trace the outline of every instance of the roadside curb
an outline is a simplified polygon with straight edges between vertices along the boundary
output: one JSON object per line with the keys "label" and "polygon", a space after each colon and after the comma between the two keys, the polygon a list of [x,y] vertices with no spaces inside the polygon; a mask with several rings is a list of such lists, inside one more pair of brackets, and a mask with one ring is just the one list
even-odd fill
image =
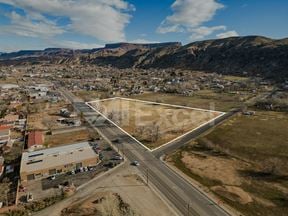
{"label": "roadside curb", "polygon": [[148,184],[145,184],[145,182],[146,180],[143,174],[139,174],[139,176],[143,181],[146,186],[147,187],[149,187],[155,194],[170,210],[175,216],[178,216],[182,214],[175,208],[173,208],[174,204],[167,199],[165,198],[167,197],[163,196],[162,192],[158,190],[156,186],[151,182],[147,185]]}
{"label": "roadside curb", "polygon": [[76,191],[83,189],[84,187],[92,183],[96,180],[97,180],[105,175],[111,174],[110,173],[118,168],[122,167],[125,163],[127,161],[123,161],[122,163],[112,168],[107,171],[100,174],[101,175],[96,176],[87,182],[83,184],[76,188]]}

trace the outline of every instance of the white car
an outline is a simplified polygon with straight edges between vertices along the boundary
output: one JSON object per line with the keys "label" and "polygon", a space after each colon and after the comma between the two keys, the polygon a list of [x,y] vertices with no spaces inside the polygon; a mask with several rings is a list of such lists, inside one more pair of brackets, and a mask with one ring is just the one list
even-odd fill
{"label": "white car", "polygon": [[27,202],[32,202],[33,201],[33,197],[32,193],[28,193],[26,197]]}
{"label": "white car", "polygon": [[113,160],[123,160],[123,157],[118,155],[117,155],[113,157]]}
{"label": "white car", "polygon": [[136,160],[132,162],[132,165],[137,166],[139,166],[141,164]]}
{"label": "white car", "polygon": [[55,177],[57,176],[53,175],[47,178],[50,180],[55,180],[57,178]]}

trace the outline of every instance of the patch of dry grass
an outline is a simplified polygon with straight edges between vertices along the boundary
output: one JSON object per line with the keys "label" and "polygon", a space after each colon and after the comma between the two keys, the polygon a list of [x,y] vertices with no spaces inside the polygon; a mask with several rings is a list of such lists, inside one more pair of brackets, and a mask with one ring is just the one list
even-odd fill
{"label": "patch of dry grass", "polygon": [[61,145],[70,144],[79,142],[86,141],[90,139],[90,135],[88,130],[83,130],[79,131],[75,131],[70,133],[65,133],[53,135],[46,135],[45,138],[45,145],[50,146],[48,147],[53,147]]}
{"label": "patch of dry grass", "polygon": [[190,109],[182,107],[175,107],[167,105],[161,105],[154,103],[150,103],[114,98],[115,99],[106,100],[98,102],[92,105],[120,127],[133,136],[145,145],[152,149],[162,145],[180,136],[185,133],[194,129],[204,123],[220,115],[222,113],[203,110]]}

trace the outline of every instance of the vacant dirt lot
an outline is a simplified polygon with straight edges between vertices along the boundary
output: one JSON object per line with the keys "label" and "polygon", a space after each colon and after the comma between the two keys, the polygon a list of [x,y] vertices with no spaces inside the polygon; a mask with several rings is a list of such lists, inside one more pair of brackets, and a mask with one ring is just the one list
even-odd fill
{"label": "vacant dirt lot", "polygon": [[191,109],[177,106],[161,105],[151,102],[143,102],[118,98],[106,100],[93,103],[92,105],[99,111],[127,132],[133,136],[149,148],[154,148],[162,145],[176,138],[185,133],[194,129],[204,123],[220,115],[222,113],[203,110]]}
{"label": "vacant dirt lot", "polygon": [[288,139],[287,131],[288,117],[286,113],[257,111],[255,116],[246,116],[240,115],[234,117],[211,132],[179,150],[168,157],[167,161],[187,175],[208,188],[225,202],[246,215],[277,215],[281,216],[287,215],[288,197],[288,171],[286,165],[288,161],[287,147]]}
{"label": "vacant dirt lot", "polygon": [[221,92],[223,93],[218,93],[212,90],[201,90],[196,92],[191,96],[187,96],[171,94],[159,93],[150,93],[152,92],[136,95],[130,97],[136,99],[145,100],[159,102],[171,104],[175,104],[179,105],[192,107],[213,110],[224,111],[224,112],[228,111],[232,108],[238,107],[242,105],[244,101],[254,96],[249,92],[238,92],[238,94],[229,93]]}
{"label": "vacant dirt lot", "polygon": [[[171,216],[176,214],[159,198],[159,196],[147,186],[139,176],[140,175],[139,170],[127,163],[120,167],[95,179],[87,185],[79,189],[75,194],[68,198],[35,214],[35,216],[41,216],[60,215],[61,211],[65,216],[65,211],[67,214],[67,209],[72,211],[72,215],[82,215],[79,213],[87,212],[89,216],[92,209],[101,210],[105,210],[106,215],[118,215],[116,214],[112,214],[110,210],[116,205],[105,205],[107,204],[103,198],[101,204],[101,197],[107,197],[109,202],[109,196],[112,195],[112,204],[113,202],[113,193],[115,199],[115,194],[119,195],[123,203],[128,205],[130,209],[134,214],[133,215],[149,216],[153,215],[162,216]],[[93,215],[99,215],[92,211]],[[117,197],[118,201],[116,203],[120,201]],[[90,209],[90,207],[94,208]]]}
{"label": "vacant dirt lot", "polygon": [[[84,215],[102,215],[101,213],[105,213],[112,212],[108,215],[130,216],[129,215],[145,216],[146,215],[172,216],[173,215],[167,207],[159,198],[156,194],[149,189],[138,175],[132,169],[128,168],[127,170],[116,176],[111,176],[103,185],[103,182],[97,191],[90,197],[81,202],[77,202],[62,211],[62,216],[65,216],[69,213],[73,213],[67,215],[78,215],[77,212],[88,212]],[[125,211],[125,206],[127,207],[126,212]]]}
{"label": "vacant dirt lot", "polygon": [[[257,111],[254,116],[246,116],[242,115],[236,116],[226,122],[203,138],[206,140],[200,139],[200,142],[205,140],[219,146],[220,148],[224,148],[230,151],[230,153],[238,157],[257,162],[262,162],[270,158],[277,157],[287,163],[288,161],[288,127],[287,129],[288,121],[288,114],[284,112]],[[287,173],[288,169],[286,169]]]}
{"label": "vacant dirt lot", "polygon": [[30,105],[30,109],[32,113],[28,115],[28,130],[47,130],[51,129],[51,130],[60,128],[64,128],[65,126],[57,122],[57,121],[60,117],[59,113],[61,108],[67,108],[68,105],[66,103],[62,102],[57,103],[53,104],[46,102],[48,103],[42,103],[32,104]]}
{"label": "vacant dirt lot", "polygon": [[45,145],[52,147],[62,145],[75,143],[89,140],[91,138],[90,135],[89,131],[86,129],[87,130],[76,131],[69,133],[65,133],[53,135],[46,135],[45,138]]}
{"label": "vacant dirt lot", "polygon": [[100,192],[94,195],[93,198],[90,198],[81,203],[65,209],[62,212],[61,216],[97,216],[106,215],[129,216],[136,215],[131,208],[130,205],[124,202],[119,194],[110,192]]}
{"label": "vacant dirt lot", "polygon": [[92,91],[82,90],[80,91],[75,91],[74,94],[79,97],[85,101],[89,101],[98,99],[102,99],[107,98],[109,94],[107,92],[99,91]]}

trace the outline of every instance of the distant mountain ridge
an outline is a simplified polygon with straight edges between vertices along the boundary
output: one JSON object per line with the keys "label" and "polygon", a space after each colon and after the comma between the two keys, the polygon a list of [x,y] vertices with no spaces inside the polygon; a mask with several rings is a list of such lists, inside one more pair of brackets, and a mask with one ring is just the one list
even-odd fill
{"label": "distant mountain ridge", "polygon": [[161,48],[169,46],[181,46],[183,45],[179,42],[167,42],[165,43],[153,43],[147,44],[129,43],[122,43],[106,44],[105,47],[107,49],[127,48],[128,46],[131,50],[131,48],[144,48],[148,49]]}
{"label": "distant mountain ridge", "polygon": [[0,56],[0,65],[22,64],[55,63],[60,64],[86,64],[109,65],[120,68],[163,68],[177,68],[195,70],[201,70],[209,72],[215,72],[223,74],[238,75],[247,74],[253,76],[259,76],[276,80],[283,80],[288,79],[288,38],[279,40],[274,40],[269,38],[258,36],[248,36],[244,37],[234,37],[222,39],[210,40],[195,42],[182,46],[181,43],[175,42],[148,44],[118,43],[112,44],[108,44],[103,48],[81,50],[77,50],[56,48],[49,48],[44,50],[28,51],[22,51],[11,53],[5,53]]}

